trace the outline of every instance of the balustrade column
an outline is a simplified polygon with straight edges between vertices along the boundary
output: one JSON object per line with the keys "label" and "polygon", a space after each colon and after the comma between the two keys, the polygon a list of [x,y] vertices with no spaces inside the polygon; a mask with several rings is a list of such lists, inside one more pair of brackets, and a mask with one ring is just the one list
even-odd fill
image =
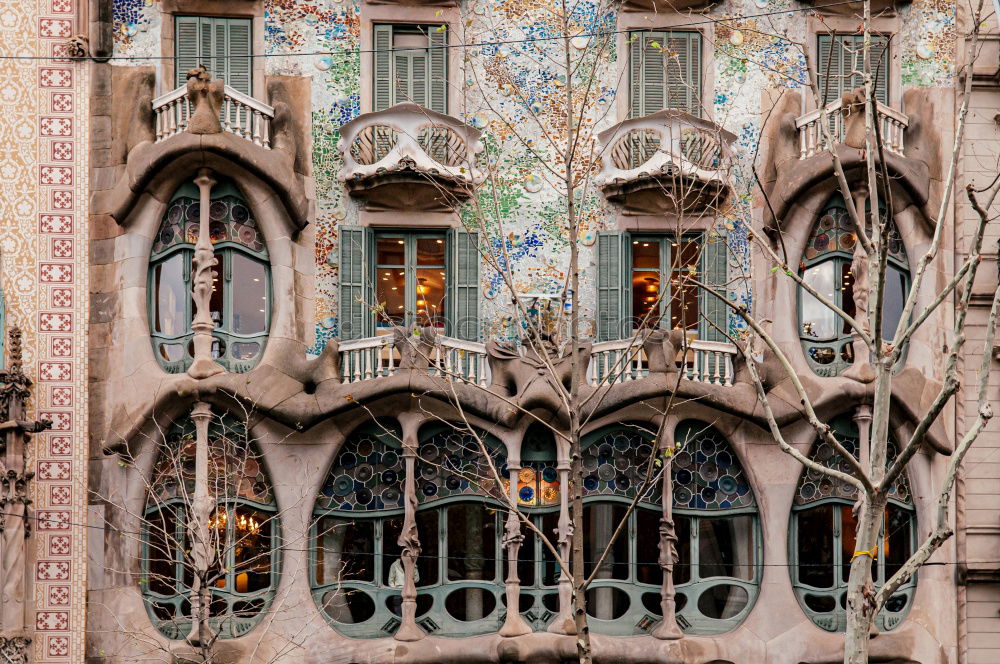
{"label": "balustrade column", "polygon": [[[574,610],[572,598],[573,591],[572,582],[565,566],[570,565],[571,546],[573,535],[573,524],[569,514],[569,461],[559,461],[558,468],[560,483],[560,513],[558,523],[558,547],[559,555],[564,564],[560,566],[560,574],[558,583],[559,591],[559,614],[549,627],[548,632],[564,634],[570,633],[568,627],[575,631]],[[578,577],[583,574],[583,570],[573,570]]]}
{"label": "balustrade column", "polygon": [[218,263],[218,259],[214,255],[210,232],[210,220],[211,190],[217,181],[213,178],[211,169],[202,168],[194,181],[199,189],[199,232],[192,261],[192,286],[193,300],[196,310],[192,324],[194,353],[194,360],[187,374],[195,378],[205,378],[224,372],[223,368],[212,359],[213,332],[216,326],[211,317],[210,305],[214,284],[213,279],[216,273],[213,269]]}
{"label": "balustrade column", "polygon": [[507,556],[507,575],[505,581],[505,591],[507,611],[504,623],[499,632],[500,636],[511,637],[531,633],[532,629],[520,614],[520,583],[518,569],[519,551],[524,539],[520,518],[517,512],[518,499],[517,486],[517,477],[521,467],[518,461],[509,461],[508,466],[510,509],[507,516],[503,541]]}
{"label": "balustrade column", "polygon": [[[682,638],[683,634],[676,621],[676,608],[675,591],[672,574],[674,565],[678,560],[676,544],[678,540],[672,513],[673,502],[672,487],[672,475],[671,471],[673,456],[666,458],[667,464],[663,472],[661,493],[662,513],[659,529],[659,552],[658,563],[663,575],[661,591],[661,610],[663,619],[651,633],[656,639],[673,640]],[[667,441],[667,447],[661,447],[658,453],[663,454],[666,450],[675,451],[671,434]]]}

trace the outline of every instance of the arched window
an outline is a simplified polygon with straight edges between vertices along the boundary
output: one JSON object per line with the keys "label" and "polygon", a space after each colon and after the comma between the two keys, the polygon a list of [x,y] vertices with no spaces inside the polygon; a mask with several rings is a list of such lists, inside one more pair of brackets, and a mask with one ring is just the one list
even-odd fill
{"label": "arched window", "polygon": [[[854,552],[857,522],[852,510],[858,496],[854,487],[808,469],[803,472],[796,491],[792,515],[791,541],[792,579],[795,592],[804,611],[815,624],[830,632],[844,631],[846,625],[846,597],[851,558]],[[915,541],[915,513],[905,472],[893,485],[885,513],[873,574],[876,587],[892,576],[911,555]],[[911,602],[917,584],[914,577],[893,595],[877,618],[876,625],[881,630],[892,629],[902,621]],[[857,428],[849,418],[838,418],[831,423],[834,433],[846,449],[856,455],[859,445]],[[827,442],[819,440],[810,457],[830,468],[850,472],[847,462]],[[896,445],[890,439],[889,462],[897,456]]]}
{"label": "arched window", "polygon": [[[232,372],[245,372],[256,366],[264,349],[270,320],[270,269],[268,253],[253,213],[234,184],[224,180],[214,185],[211,190],[210,225],[211,240],[218,264],[214,269],[210,311],[215,326],[212,351],[214,359]],[[194,312],[191,281],[194,249],[198,237],[200,213],[199,191],[192,181],[181,186],[171,199],[152,248],[149,272],[149,309],[151,338],[157,360],[167,372],[180,373],[189,368],[193,360],[193,333],[191,328]]]}
{"label": "arched window", "polygon": [[[809,238],[800,267],[800,275],[812,288],[852,316],[858,314],[854,287],[857,276],[854,255],[857,236],[842,196],[836,193],[826,204]],[[854,353],[852,331],[849,324],[812,295],[800,288],[799,309],[799,334],[808,362],[816,374],[823,376],[835,376],[854,363]],[[891,338],[895,333],[909,287],[909,266],[904,245],[894,223],[890,220],[889,242],[883,313],[883,336]]]}
{"label": "arched window", "polygon": [[[349,436],[329,473],[315,510],[312,582],[314,597],[335,628],[347,637],[370,638],[393,635],[401,620],[403,573],[399,540],[404,522],[403,496],[405,471],[398,427],[374,423]],[[503,526],[497,484],[475,436],[445,425],[424,433],[418,452],[414,480],[419,505],[416,516],[421,551],[416,564],[417,621],[425,630],[444,636],[464,636],[495,631],[502,622],[503,577],[500,537]],[[483,436],[497,470],[506,473],[506,461],[497,441]]]}
{"label": "arched window", "polygon": [[208,525],[210,550],[214,559],[209,567],[200,568],[192,553],[191,517],[195,488],[195,427],[191,420],[176,424],[169,430],[154,469],[143,518],[143,546],[141,588],[144,602],[156,628],[169,639],[183,639],[191,629],[191,585],[194,577],[202,573],[211,590],[210,626],[224,638],[234,638],[248,633],[262,617],[273,597],[278,568],[278,528],[275,499],[260,455],[247,433],[244,423],[230,414],[213,415],[209,426],[209,493],[216,505]]}

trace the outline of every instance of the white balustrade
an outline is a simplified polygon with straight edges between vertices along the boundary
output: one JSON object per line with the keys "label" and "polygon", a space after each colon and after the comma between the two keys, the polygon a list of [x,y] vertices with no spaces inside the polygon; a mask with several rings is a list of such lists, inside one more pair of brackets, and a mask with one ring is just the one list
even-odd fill
{"label": "white balustrade", "polygon": [[444,376],[484,387],[490,386],[491,374],[484,344],[447,337],[437,337],[435,343],[431,359],[430,368],[432,375]]}
{"label": "white balustrade", "polygon": [[344,165],[339,175],[341,181],[370,176],[398,169],[403,166],[427,173],[449,176],[455,180],[473,184],[481,183],[485,176],[476,166],[476,156],[482,151],[481,132],[456,118],[433,111],[413,103],[400,103],[385,110],[361,115],[341,127],[338,149],[343,155]]}
{"label": "white balustrade", "polygon": [[[220,117],[223,130],[236,135],[266,149],[271,148],[271,123],[274,117],[274,109],[267,105],[226,85],[224,89],[224,94]],[[187,130],[194,109],[187,95],[187,86],[182,86],[157,98],[152,103],[155,117],[155,141],[159,142]]]}
{"label": "white balustrade", "polygon": [[732,158],[731,146],[736,136],[715,124],[681,111],[663,110],[649,115],[624,121],[600,133],[598,151],[601,156],[601,167],[596,179],[597,185],[602,187],[650,176],[663,174],[687,176],[704,182],[724,183]]}
{"label": "white balustrade", "polygon": [[732,386],[734,378],[734,366],[733,361],[738,348],[732,343],[701,340],[696,339],[689,342],[687,346],[678,350],[678,354],[676,360],[679,367],[683,369],[685,378],[693,381],[726,386]]}
{"label": "white balustrade", "polygon": [[633,337],[626,339],[595,343],[592,345],[590,362],[588,368],[588,382],[593,386],[628,382],[640,379],[648,375],[648,365],[646,355],[641,340]]}
{"label": "white balustrade", "polygon": [[398,365],[394,334],[385,335],[354,340],[343,341],[339,345],[341,379],[343,383],[354,383],[375,378],[394,375]]}
{"label": "white balustrade", "polygon": [[[823,112],[825,110],[830,133],[836,142],[844,139],[844,118],[841,100],[839,98],[828,103],[824,109],[817,109],[800,117],[796,120],[800,149],[800,159],[805,159],[817,154],[827,148],[821,124]],[[905,130],[908,126],[908,117],[880,102],[876,102],[876,115],[885,150],[898,155],[903,155]]]}

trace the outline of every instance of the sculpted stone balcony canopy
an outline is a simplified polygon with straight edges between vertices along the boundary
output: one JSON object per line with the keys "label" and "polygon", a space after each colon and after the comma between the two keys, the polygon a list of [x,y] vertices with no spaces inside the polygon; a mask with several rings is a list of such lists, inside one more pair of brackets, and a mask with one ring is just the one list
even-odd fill
{"label": "sculpted stone balcony canopy", "polygon": [[601,166],[596,182],[609,200],[622,206],[627,214],[674,214],[697,213],[725,202],[729,189],[727,181],[732,160],[731,146],[736,136],[715,124],[681,111],[664,110],[643,117],[626,120],[599,134]]}
{"label": "sculpted stone balcony canopy", "polygon": [[344,166],[339,175],[352,195],[363,200],[369,209],[441,210],[469,197],[474,187],[482,181],[484,176],[476,167],[476,157],[482,150],[480,131],[454,118],[411,103],[401,103],[383,111],[364,114],[342,126],[338,149],[343,154]]}
{"label": "sculpted stone balcony canopy", "polygon": [[[862,0],[832,3],[827,0],[802,0],[804,4],[812,6],[821,14],[860,18],[863,14],[864,9]],[[895,16],[899,8],[910,4],[910,0],[870,0],[870,10],[872,15],[884,17]]]}
{"label": "sculpted stone balcony canopy", "polygon": [[665,12],[682,12],[692,10],[698,10],[707,9],[714,4],[716,0],[625,0],[623,7],[624,11],[664,13]]}
{"label": "sculpted stone balcony canopy", "polygon": [[[795,123],[799,139],[800,159],[807,159],[826,149],[826,145],[821,124],[824,109],[827,116],[831,134],[834,140],[859,149],[864,147],[864,110],[862,101],[846,97],[833,100],[823,109],[817,109],[798,118]],[[880,102],[876,102],[876,114],[885,150],[890,153],[901,156],[904,154],[904,139],[909,120],[907,116]]]}

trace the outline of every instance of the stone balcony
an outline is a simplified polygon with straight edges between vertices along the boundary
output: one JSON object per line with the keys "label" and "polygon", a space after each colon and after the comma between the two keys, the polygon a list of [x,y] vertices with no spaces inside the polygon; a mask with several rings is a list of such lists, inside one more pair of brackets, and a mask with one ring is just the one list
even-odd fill
{"label": "stone balcony", "polygon": [[595,181],[610,201],[620,205],[627,214],[673,215],[698,214],[724,203],[729,193],[729,172],[732,162],[731,146],[736,137],[715,124],[681,111],[665,110],[617,124],[599,135],[601,167]]}
{"label": "stone balcony", "polygon": [[[271,125],[274,118],[274,108],[240,92],[228,85],[224,85],[221,107],[221,123],[223,131],[231,133],[266,149],[271,149]],[[194,105],[191,100],[186,84],[155,99],[152,102],[155,119],[155,142],[160,142],[187,130],[194,111]]]}
{"label": "stone balcony", "polygon": [[364,114],[342,126],[338,150],[343,154],[344,166],[338,176],[353,196],[363,201],[367,209],[404,209],[412,211],[447,210],[470,196],[475,186],[482,182],[484,176],[476,167],[476,156],[483,150],[480,138],[481,132],[453,117],[438,113],[413,103],[401,103],[383,111]]}
{"label": "stone balcony", "polygon": [[[839,98],[830,102],[825,108],[817,109],[798,118],[795,123],[799,141],[799,158],[803,160],[814,156],[828,149],[821,122],[825,110],[830,133],[835,142],[843,142],[854,148],[861,148],[864,144],[864,112],[860,105],[857,114],[852,117],[844,111],[843,101]],[[904,139],[909,120],[907,116],[880,102],[876,102],[876,115],[885,150],[893,155],[904,156]]]}

